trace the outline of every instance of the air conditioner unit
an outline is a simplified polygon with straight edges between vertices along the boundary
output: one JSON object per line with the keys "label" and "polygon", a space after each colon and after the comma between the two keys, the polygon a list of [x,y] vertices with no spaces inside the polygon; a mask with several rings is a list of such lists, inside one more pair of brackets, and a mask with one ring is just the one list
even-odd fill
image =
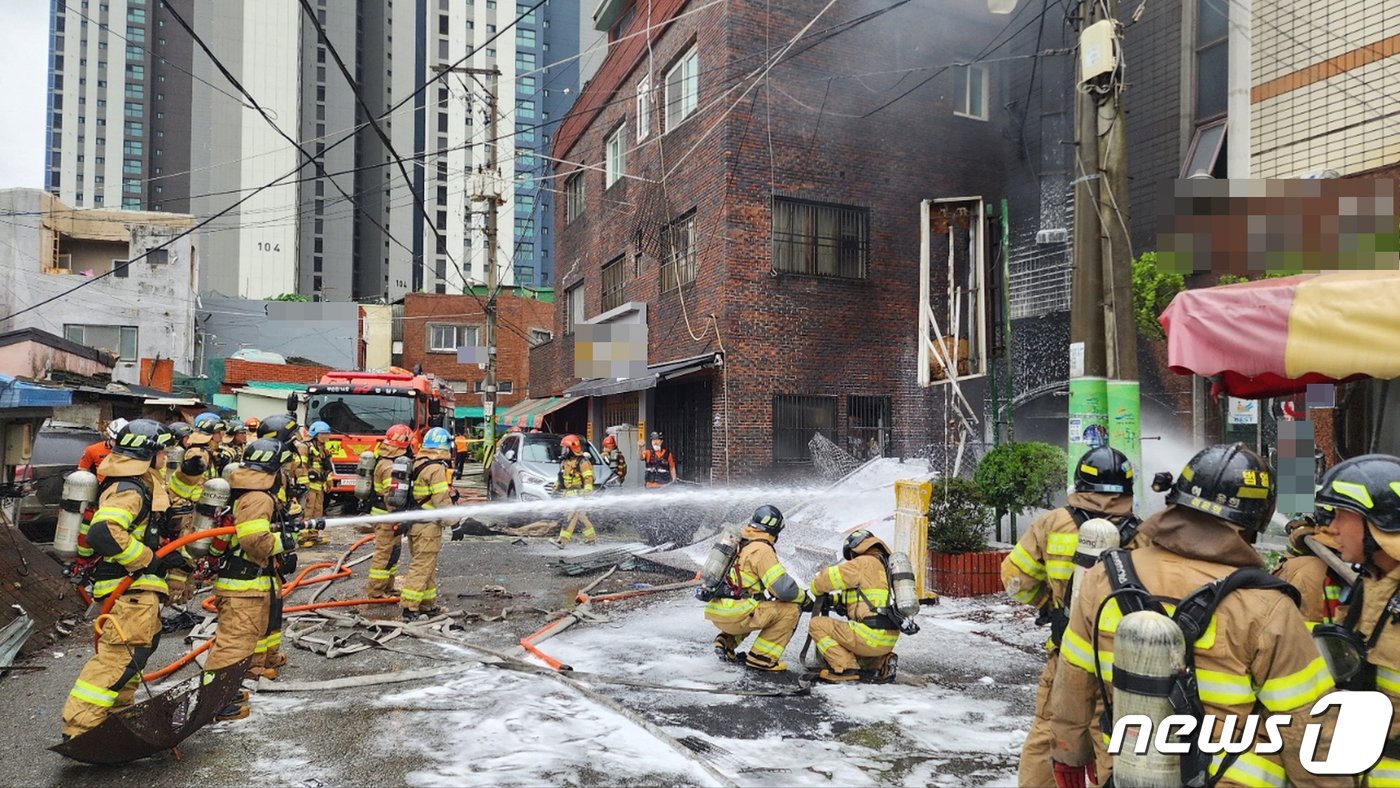
{"label": "air conditioner unit", "polygon": [[1062,244],[1068,242],[1068,231],[1064,228],[1051,228],[1037,231],[1036,240],[1036,244]]}

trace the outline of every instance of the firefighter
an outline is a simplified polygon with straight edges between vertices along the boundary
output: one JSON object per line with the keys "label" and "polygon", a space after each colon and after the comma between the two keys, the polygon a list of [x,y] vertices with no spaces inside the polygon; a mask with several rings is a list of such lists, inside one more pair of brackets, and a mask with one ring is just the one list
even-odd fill
{"label": "firefighter", "polygon": [[[576,497],[593,494],[595,489],[592,463],[583,452],[582,443],[579,435],[565,435],[560,444],[563,455],[556,485],[556,494],[565,497]],[[562,550],[571,539],[579,522],[584,526],[583,536],[585,544],[594,544],[596,540],[596,530],[584,510],[576,508],[570,511],[567,523],[557,538],[550,542]]]}
{"label": "firefighter", "polygon": [[616,478],[616,484],[620,487],[624,484],[627,473],[627,465],[625,457],[618,447],[616,439],[611,433],[603,438],[602,444],[604,460]]}
{"label": "firefighter", "polygon": [[1034,520],[1001,566],[1003,586],[1014,599],[1041,609],[1040,623],[1050,623],[1050,634],[1045,645],[1048,658],[1037,685],[1033,722],[1021,750],[1017,782],[1022,786],[1041,786],[1053,783],[1049,755],[1055,743],[1050,727],[1048,704],[1064,627],[1068,620],[1068,607],[1080,526],[1091,518],[1106,518],[1120,527],[1120,544],[1131,549],[1141,546],[1145,540],[1137,533],[1139,523],[1133,514],[1133,468],[1121,451],[1105,446],[1086,451],[1075,467],[1073,492],[1068,495],[1066,506],[1047,512]]}
{"label": "firefighter", "polygon": [[893,678],[894,649],[900,633],[897,623],[877,614],[877,608],[887,608],[891,603],[886,564],[891,553],[889,546],[865,529],[857,529],[844,538],[842,554],[844,562],[818,572],[809,585],[811,595],[814,599],[829,595],[834,597],[839,611],[849,620],[843,624],[826,615],[813,614],[809,620],[809,636],[828,667],[819,671],[817,679],[828,682],[869,681],[884,682]]}
{"label": "firefighter", "polygon": [[1292,520],[1288,525],[1289,549],[1273,573],[1297,588],[1302,599],[1301,610],[1309,627],[1324,623],[1340,623],[1345,616],[1347,608],[1343,600],[1349,583],[1303,540],[1310,536],[1320,550],[1330,551],[1334,556],[1339,549],[1335,537],[1323,527],[1319,527],[1312,516]]}
{"label": "firefighter", "polygon": [[673,483],[677,480],[675,456],[665,447],[663,436],[658,432],[652,432],[650,438],[650,448],[642,452],[641,459],[644,465],[645,473],[644,480],[646,488],[659,488]]}
{"label": "firefighter", "polygon": [[[373,599],[386,598],[390,596],[397,571],[401,543],[400,530],[394,523],[378,523],[374,525],[375,547],[370,566],[366,597]],[[387,499],[391,482],[391,473],[394,460],[409,454],[412,432],[408,426],[397,423],[388,429],[377,450],[378,457],[373,476],[373,493],[370,512],[374,516],[388,513],[393,510]]]}
{"label": "firefighter", "polygon": [[[325,444],[325,437],[331,430],[325,421],[315,421],[307,430],[308,439],[298,445],[299,459],[305,469],[307,481],[307,492],[305,496],[304,518],[314,519],[323,517],[326,485],[331,478],[332,467],[329,452]],[[327,543],[329,539],[323,530],[310,529],[302,531],[300,545],[306,547]]]}
{"label": "firefighter", "polygon": [[118,418],[109,422],[105,428],[103,440],[93,443],[86,447],[77,464],[77,469],[96,473],[102,462],[111,452],[116,436],[127,423],[126,419]]}
{"label": "firefighter", "polygon": [[[195,504],[199,498],[205,481],[218,475],[216,439],[224,427],[222,420],[210,411],[196,417],[190,433],[186,438],[184,458],[168,477],[168,488],[171,495],[168,536],[177,537],[192,533]],[[189,587],[187,573],[177,569],[167,575],[171,602],[178,604],[187,600],[194,590]]]}
{"label": "firefighter", "polygon": [[[294,539],[274,529],[281,503],[276,494],[283,449],[280,443],[272,439],[260,438],[247,446],[245,456],[229,480],[233,491],[233,517],[236,534],[214,540],[210,555],[223,558],[213,590],[219,618],[217,632],[204,668],[207,677],[241,662],[252,654],[255,661],[244,676],[256,680],[275,667],[266,666],[266,638],[273,598],[280,590],[273,557],[295,549]],[[247,693],[217,713],[216,720],[232,720],[249,716]]]}
{"label": "firefighter", "polygon": [[246,424],[233,420],[226,423],[228,440],[220,445],[218,461],[218,469],[220,474],[231,463],[240,461],[248,440],[249,431]]}
{"label": "firefighter", "polygon": [[[1052,766],[1058,786],[1083,786],[1089,780],[1104,785],[1114,767],[1106,755],[1103,738],[1091,738],[1091,723],[1105,706],[1101,691],[1155,694],[1162,689],[1134,676],[1131,680],[1112,673],[1114,638],[1129,598],[1122,590],[1138,586],[1157,598],[1181,600],[1212,581],[1240,577],[1239,568],[1249,568],[1262,582],[1244,584],[1218,598],[1213,615],[1200,625],[1206,633],[1192,643],[1197,686],[1193,693],[1207,716],[1200,724],[1218,726],[1226,715],[1272,714],[1293,716],[1293,723],[1282,729],[1283,751],[1274,755],[1248,751],[1233,755],[1218,754],[1207,766],[1213,785],[1282,785],[1287,781],[1316,782],[1300,762],[1299,749],[1312,705],[1334,686],[1287,585],[1261,571],[1263,561],[1252,545],[1274,513],[1276,490],[1272,471],[1258,455],[1239,443],[1207,447],[1190,460],[1166,496],[1167,509],[1150,517],[1141,528],[1152,544],[1131,552],[1111,551],[1084,575],[1061,647],[1050,703],[1055,745]],[[1321,718],[1327,740],[1335,721],[1335,712]]]}
{"label": "firefighter", "polygon": [[[301,499],[307,489],[301,481],[304,477],[294,444],[300,426],[291,413],[272,415],[260,421],[257,431],[258,437],[276,440],[282,447],[279,482],[274,488],[280,504],[277,526],[285,533],[297,533],[302,519]],[[282,627],[280,594],[272,597],[267,636],[258,645],[258,653],[262,653],[263,677],[276,680],[280,669],[287,663],[287,656],[280,651]],[[286,577],[295,567],[296,555],[291,553],[284,559],[274,558],[274,566],[278,569],[277,584],[286,582]]]}
{"label": "firefighter", "polygon": [[98,507],[84,533],[84,540],[99,559],[93,574],[92,597],[99,602],[108,598],[126,576],[134,578],[125,593],[115,601],[110,614],[97,622],[100,632],[96,654],[85,664],[68,696],[62,715],[64,740],[91,730],[112,713],[131,705],[145,665],[158,644],[162,626],[159,614],[162,602],[169,592],[165,576],[170,569],[186,568],[188,559],[178,552],[157,559],[151,546],[157,544],[152,519],[167,510],[168,502],[159,468],[164,462],[163,450],[173,436],[157,421],[137,418],[123,427],[116,435],[112,452],[98,468],[104,479],[99,490]]}
{"label": "firefighter", "polygon": [[[1321,625],[1312,631],[1335,666],[1347,661],[1334,658],[1332,646],[1350,646],[1352,668],[1336,678],[1343,689],[1384,692],[1394,708],[1400,701],[1400,629],[1393,614],[1400,601],[1400,458],[1372,453],[1342,461],[1325,473],[1315,497],[1317,521],[1326,524],[1345,562],[1362,565],[1365,575],[1353,590],[1340,633]],[[1400,734],[1400,713],[1393,712],[1383,758],[1366,774],[1365,786],[1400,786],[1400,757],[1396,757],[1396,743]]]}
{"label": "firefighter", "polygon": [[[407,530],[410,559],[409,568],[400,592],[400,603],[403,619],[409,621],[435,616],[442,612],[436,603],[437,595],[435,578],[437,558],[441,549],[442,523],[438,521],[414,522]],[[442,509],[451,505],[449,477],[451,456],[451,435],[444,427],[434,427],[425,434],[420,451],[414,460],[410,473],[410,508],[422,510]]]}
{"label": "firefighter", "polygon": [[783,516],[776,507],[765,505],[755,510],[748,525],[741,532],[739,550],[726,578],[731,594],[713,597],[706,603],[705,618],[721,630],[714,642],[715,651],[724,661],[737,662],[740,655],[736,650],[749,633],[757,631],[758,635],[744,658],[745,667],[765,671],[785,671],[787,666],[780,658],[798,626],[802,608],[809,596],[792,578],[777,558],[775,544],[785,524]]}

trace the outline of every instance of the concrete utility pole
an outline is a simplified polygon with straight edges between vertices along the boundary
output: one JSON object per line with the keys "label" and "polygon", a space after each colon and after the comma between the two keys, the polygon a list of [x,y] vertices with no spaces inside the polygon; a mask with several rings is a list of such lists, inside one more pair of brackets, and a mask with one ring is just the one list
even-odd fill
{"label": "concrete utility pole", "polygon": [[[1144,476],[1141,459],[1140,390],[1137,351],[1137,334],[1133,306],[1131,241],[1128,234],[1129,217],[1126,124],[1121,83],[1096,109],[1097,138],[1101,145],[1098,214],[1103,241],[1104,326],[1106,335],[1108,443],[1124,453],[1137,471],[1134,476],[1135,500],[1141,500]],[[1117,19],[1120,0],[1107,0],[1109,19]],[[1123,41],[1121,32],[1117,39],[1120,48]]]}
{"label": "concrete utility pole", "polygon": [[[1101,231],[1097,207],[1099,191],[1098,106],[1094,96],[1083,89],[1083,60],[1081,56],[1075,89],[1076,135],[1074,178],[1074,220],[1072,244],[1072,265],[1068,424],[1068,482],[1072,485],[1077,459],[1097,440],[1095,435],[1106,436],[1108,423],[1107,378],[1103,300],[1103,271],[1101,257]],[[1097,20],[1095,2],[1081,2],[1079,17],[1081,33]]]}
{"label": "concrete utility pole", "polygon": [[[485,304],[487,357],[485,367],[483,413],[485,420],[484,439],[488,447],[494,445],[497,396],[497,340],[499,275],[498,268],[498,211],[503,202],[498,160],[499,131],[498,92],[500,71],[496,68],[454,68],[438,67],[439,72],[444,70],[469,74],[486,93],[487,116],[486,163],[472,178],[469,197],[475,202],[485,203],[483,210],[485,214],[486,258],[485,267],[487,298]],[[489,84],[483,84],[478,76],[488,76]]]}

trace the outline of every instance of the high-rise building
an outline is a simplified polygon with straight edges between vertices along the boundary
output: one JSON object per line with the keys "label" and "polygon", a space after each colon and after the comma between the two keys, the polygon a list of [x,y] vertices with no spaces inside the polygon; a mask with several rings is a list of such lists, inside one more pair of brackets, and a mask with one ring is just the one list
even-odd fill
{"label": "high-rise building", "polygon": [[[172,36],[168,10],[156,0],[51,0],[49,103],[46,176],[48,192],[76,208],[113,208],[188,211],[188,125],[190,102],[190,39],[181,32]],[[187,15],[195,0],[171,0],[177,12]]]}
{"label": "high-rise building", "polygon": [[[352,11],[328,0],[312,0],[321,33],[297,4],[270,0],[173,0],[174,12],[191,25],[215,59],[207,56],[159,0],[52,0],[48,190],[73,206],[186,211],[201,219],[226,211],[202,230],[202,286],[223,295],[262,298],[292,291],[326,300],[397,299],[408,291],[461,292],[471,282],[487,281],[483,204],[471,201],[468,185],[495,147],[503,201],[497,215],[499,281],[543,287],[552,283],[553,189],[546,176],[552,133],[579,91],[579,0],[547,0],[535,10],[529,0],[362,0]],[[486,95],[496,92],[497,139],[489,139]],[[222,72],[220,65],[239,81],[264,111],[255,111]],[[283,134],[322,159],[313,165]]]}

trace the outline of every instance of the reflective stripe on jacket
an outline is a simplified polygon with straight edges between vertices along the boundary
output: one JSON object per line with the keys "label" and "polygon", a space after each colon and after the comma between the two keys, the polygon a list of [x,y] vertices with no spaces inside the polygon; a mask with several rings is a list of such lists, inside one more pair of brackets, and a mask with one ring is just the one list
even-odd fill
{"label": "reflective stripe on jacket", "polygon": [[241,467],[229,483],[236,484],[241,491],[234,503],[233,516],[236,533],[230,537],[226,548],[220,551],[227,556],[214,585],[215,595],[230,597],[255,597],[269,594],[274,584],[270,563],[271,558],[282,551],[281,540],[272,525],[278,514],[274,497],[270,490],[274,480],[272,475]]}
{"label": "reflective stripe on jacket", "polygon": [[[111,595],[128,575],[134,575],[130,590],[150,590],[167,595],[170,589],[163,578],[141,572],[154,561],[154,551],[144,543],[152,514],[168,509],[168,499],[163,493],[157,498],[155,493],[160,484],[160,475],[148,469],[140,476],[124,476],[113,471],[130,470],[130,459],[110,454],[100,467],[105,477],[115,482],[100,494],[95,512],[85,534],[88,545],[101,559],[94,570],[92,594],[95,599]],[[131,488],[131,484],[139,485],[152,495],[149,510],[141,492]]]}
{"label": "reflective stripe on jacket", "polygon": [[740,535],[744,543],[727,580],[741,588],[742,598],[716,598],[706,602],[705,619],[715,622],[732,622],[748,615],[757,608],[765,592],[778,601],[795,602],[802,597],[801,591],[778,559],[774,548],[775,538],[766,532],[747,526]]}
{"label": "reflective stripe on jacket", "polygon": [[560,464],[559,479],[559,489],[563,495],[578,495],[594,491],[594,481],[593,464],[584,456],[572,456],[564,459]]}
{"label": "reflective stripe on jacket", "polygon": [[815,576],[810,585],[813,596],[838,594],[853,632],[872,648],[892,648],[898,640],[899,630],[868,626],[864,621],[876,615],[876,608],[887,607],[889,603],[889,588],[885,565],[877,555],[864,554],[830,567]]}

